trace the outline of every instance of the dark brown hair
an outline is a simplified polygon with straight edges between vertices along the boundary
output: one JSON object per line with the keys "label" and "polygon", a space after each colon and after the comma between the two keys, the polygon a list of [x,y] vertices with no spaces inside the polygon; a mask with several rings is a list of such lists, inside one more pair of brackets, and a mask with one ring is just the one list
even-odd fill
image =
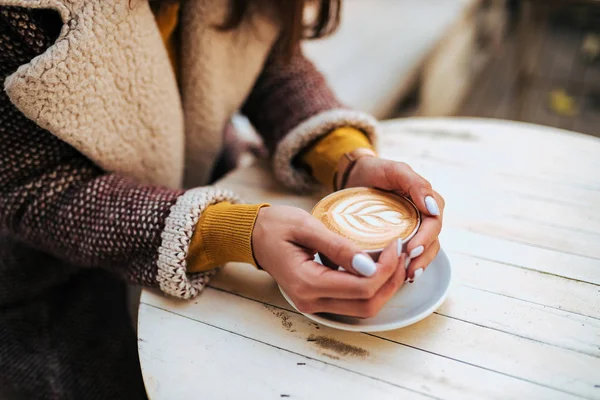
{"label": "dark brown hair", "polygon": [[[281,55],[289,57],[294,49],[302,39],[313,39],[323,37],[335,31],[339,24],[341,4],[341,0],[267,0],[275,2],[283,25],[283,30],[278,44]],[[258,0],[230,0],[232,4],[232,9],[227,21],[217,28],[225,30],[233,29],[240,24],[248,8],[249,2]],[[150,0],[154,7],[158,4],[172,2],[177,0]]]}

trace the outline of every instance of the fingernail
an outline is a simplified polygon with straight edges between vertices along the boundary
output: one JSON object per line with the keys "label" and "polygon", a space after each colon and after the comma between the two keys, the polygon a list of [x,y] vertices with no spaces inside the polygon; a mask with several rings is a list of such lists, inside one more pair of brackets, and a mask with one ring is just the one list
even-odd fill
{"label": "fingernail", "polygon": [[413,282],[417,280],[422,274],[424,270],[422,269],[424,268],[420,268],[414,271],[414,273]]}
{"label": "fingernail", "polygon": [[410,256],[407,256],[407,257],[405,261],[405,269],[408,269],[409,266],[412,260],[411,260]]}
{"label": "fingernail", "polygon": [[428,211],[431,215],[436,216],[440,215],[439,207],[437,203],[433,197],[428,195],[425,199],[425,204]]}
{"label": "fingernail", "polygon": [[398,240],[397,238],[397,257],[399,258],[401,256],[403,248],[403,241],[400,237]]}
{"label": "fingernail", "polygon": [[368,256],[364,254],[359,253],[354,256],[352,261],[352,265],[355,270],[362,275],[366,277],[369,277],[375,274],[376,270],[376,265],[374,261]]}
{"label": "fingernail", "polygon": [[424,250],[424,246],[422,245],[415,247],[411,252],[410,250],[409,257],[411,258],[415,258],[423,254]]}

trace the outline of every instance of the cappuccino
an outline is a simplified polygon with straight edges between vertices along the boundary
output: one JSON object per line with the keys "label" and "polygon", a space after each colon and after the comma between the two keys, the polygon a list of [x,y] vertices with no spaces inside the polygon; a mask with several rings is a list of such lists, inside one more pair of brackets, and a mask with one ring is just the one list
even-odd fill
{"label": "cappuccino", "polygon": [[393,193],[371,188],[352,188],[335,192],[324,198],[314,207],[312,214],[331,230],[355,242],[365,251],[380,251],[392,241],[399,238],[407,241],[414,236],[420,225],[420,217],[419,212],[413,203],[406,198]]}

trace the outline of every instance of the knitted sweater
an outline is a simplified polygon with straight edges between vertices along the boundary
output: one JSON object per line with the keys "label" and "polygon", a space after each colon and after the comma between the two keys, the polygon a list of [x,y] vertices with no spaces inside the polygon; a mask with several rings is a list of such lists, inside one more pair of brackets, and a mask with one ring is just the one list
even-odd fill
{"label": "knitted sweater", "polygon": [[[0,78],[6,89],[0,92],[0,387],[7,382],[28,388],[31,398],[139,398],[140,385],[134,338],[128,328],[123,288],[112,276],[128,282],[157,288],[170,295],[188,299],[200,293],[211,273],[191,274],[186,271],[189,246],[199,218],[209,205],[225,201],[238,202],[236,195],[212,186],[182,189],[178,164],[183,154],[203,143],[211,149],[200,162],[211,159],[214,130],[201,130],[197,121],[206,121],[206,127],[224,127],[213,120],[198,118],[196,98],[191,94],[201,74],[183,79],[182,91],[190,121],[184,124],[174,107],[181,103],[166,83],[170,75],[160,66],[169,66],[167,51],[141,46],[161,37],[144,2],[118,0],[119,6],[98,0],[0,0]],[[323,78],[298,50],[289,64],[280,64],[275,57],[267,57],[241,108],[261,134],[273,157],[279,180],[293,188],[309,188],[314,181],[306,172],[295,168],[292,162],[305,148],[340,126],[354,126],[372,138],[376,129],[373,119],[342,108],[325,84]],[[140,47],[123,45],[121,40],[138,33]],[[178,141],[182,125],[193,140]],[[182,30],[201,31],[192,19]],[[209,0],[188,1],[186,7],[194,7]],[[104,27],[109,37],[90,32]],[[120,23],[121,13],[127,14],[131,23]],[[133,69],[124,75],[115,65]],[[208,107],[225,116],[214,103]],[[184,142],[188,146],[179,153],[176,148]],[[152,98],[165,99],[155,107]],[[194,57],[185,57],[183,63],[191,63]],[[142,60],[150,62],[143,68],[138,65]],[[134,48],[135,59],[126,58]],[[97,46],[110,44],[115,47],[103,49]],[[64,396],[66,392],[80,394],[74,397]]]}

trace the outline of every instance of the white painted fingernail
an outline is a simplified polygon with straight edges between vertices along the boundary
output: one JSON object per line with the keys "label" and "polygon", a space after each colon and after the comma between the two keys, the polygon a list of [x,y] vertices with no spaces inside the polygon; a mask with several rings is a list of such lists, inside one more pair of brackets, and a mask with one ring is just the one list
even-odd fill
{"label": "white painted fingernail", "polygon": [[407,257],[405,261],[405,269],[408,269],[409,266],[412,260],[411,260],[410,256],[407,256]]}
{"label": "white painted fingernail", "polygon": [[421,245],[416,247],[409,253],[409,256],[411,259],[420,256],[424,251],[424,247],[425,246]]}
{"label": "white painted fingernail", "polygon": [[428,211],[431,215],[436,216],[440,215],[440,212],[439,207],[435,199],[431,196],[427,196],[425,199],[425,204]]}
{"label": "white painted fingernail", "polygon": [[422,274],[424,270],[422,269],[424,268],[420,268],[416,270],[415,269],[414,274],[413,281],[416,281]]}
{"label": "white painted fingernail", "polygon": [[399,238],[398,240],[397,238],[397,257],[399,258],[401,256],[403,248],[403,240]]}
{"label": "white painted fingernail", "polygon": [[354,256],[352,261],[352,265],[355,270],[362,275],[366,277],[369,277],[375,274],[376,270],[376,265],[374,261],[368,256],[364,254],[359,253]]}

